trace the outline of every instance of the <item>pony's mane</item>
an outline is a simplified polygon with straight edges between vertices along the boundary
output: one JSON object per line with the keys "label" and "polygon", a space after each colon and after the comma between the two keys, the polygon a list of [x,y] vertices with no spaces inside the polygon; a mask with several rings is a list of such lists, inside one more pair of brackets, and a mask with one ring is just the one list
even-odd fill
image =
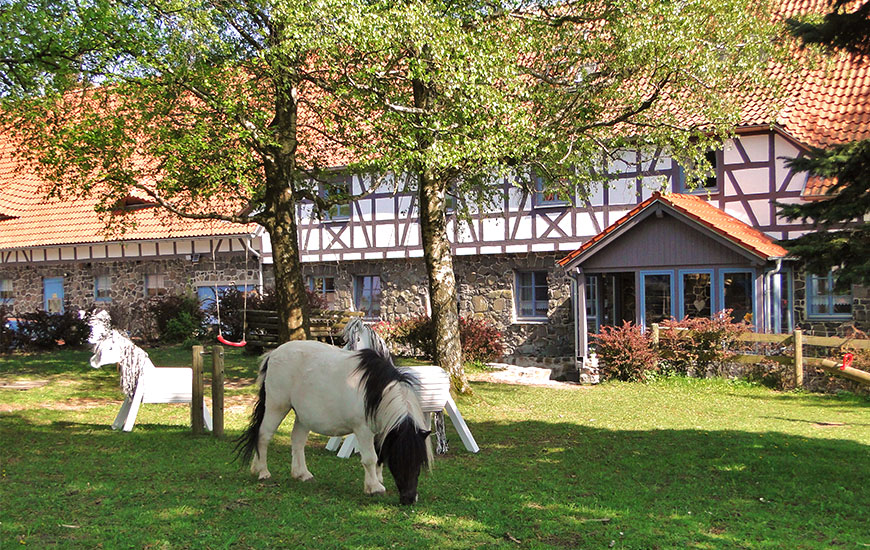
{"label": "pony's mane", "polygon": [[386,357],[371,349],[364,349],[357,353],[360,362],[356,370],[361,373],[360,386],[364,393],[365,412],[367,420],[377,425],[375,443],[379,462],[383,462],[390,454],[402,464],[422,463],[431,467],[432,461],[432,450],[428,437],[420,448],[414,444],[419,441],[417,431],[428,430],[428,423],[420,405],[417,393],[420,383],[415,374],[401,371],[394,366],[390,358]]}
{"label": "pony's mane", "polygon": [[371,349],[364,349],[356,353],[360,363],[356,370],[361,376],[360,387],[364,392],[365,414],[367,419],[372,420],[377,416],[386,392],[395,393],[402,384],[411,390],[420,383],[413,374],[399,371],[392,363],[390,359]]}

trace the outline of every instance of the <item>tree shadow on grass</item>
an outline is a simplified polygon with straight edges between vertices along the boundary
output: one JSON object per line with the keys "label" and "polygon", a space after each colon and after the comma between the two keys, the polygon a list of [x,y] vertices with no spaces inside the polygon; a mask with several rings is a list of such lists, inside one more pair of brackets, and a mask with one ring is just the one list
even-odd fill
{"label": "tree shadow on grass", "polygon": [[[115,433],[106,426],[85,421],[52,420],[26,412],[0,416],[0,459],[3,465],[4,516],[0,536],[14,536],[29,529],[32,545],[90,548],[97,544],[139,547],[167,542],[169,548],[267,548],[276,546],[322,548],[414,547],[419,548],[608,548],[705,548],[828,548],[842,544],[849,547],[870,542],[865,513],[870,506],[866,445],[846,440],[817,439],[774,432],[679,430],[606,430],[564,422],[470,422],[470,427],[483,451],[476,455],[463,450],[452,428],[448,428],[453,448],[446,458],[436,458],[433,472],[420,478],[420,502],[413,509],[397,507],[394,484],[385,471],[388,495],[373,498],[362,494],[362,471],[357,457],[343,461],[316,445],[307,452],[315,483],[299,483],[290,478],[289,422],[270,447],[271,483],[258,483],[250,477],[246,465],[233,461],[231,441],[192,436],[187,426],[141,423],[130,433]],[[57,527],[75,521],[78,529]]]}

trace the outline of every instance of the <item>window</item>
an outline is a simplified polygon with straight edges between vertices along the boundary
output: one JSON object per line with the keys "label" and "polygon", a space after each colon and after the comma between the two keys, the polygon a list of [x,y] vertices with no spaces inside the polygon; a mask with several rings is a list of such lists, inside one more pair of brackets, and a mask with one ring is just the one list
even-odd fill
{"label": "window", "polygon": [[547,187],[543,177],[536,175],[534,178],[535,187],[534,202],[534,206],[541,207],[549,207],[566,206],[568,203],[557,195],[554,191],[544,189]]}
{"label": "window", "polygon": [[717,176],[718,168],[718,154],[717,150],[710,150],[705,154],[705,158],[710,167],[712,172],[704,179],[693,184],[687,180],[686,170],[682,166],[678,166],[678,170],[676,186],[676,191],[686,193],[702,193],[710,191],[714,191],[718,189],[718,180]]}
{"label": "window", "polygon": [[[230,310],[241,311],[245,306],[243,295],[238,295],[243,297],[241,301],[226,299],[226,293],[230,290],[235,290],[241,293],[251,293],[255,288],[254,284],[237,285],[233,283],[218,283],[217,288],[218,295],[220,298],[220,306],[222,311]],[[215,305],[215,284],[198,286],[197,289],[197,294],[200,304],[200,310],[207,311]],[[206,322],[210,324],[217,324],[217,317],[206,317]]]}
{"label": "window", "polygon": [[154,274],[146,274],[145,279],[145,293],[147,297],[162,295],[166,294],[166,283],[164,274],[152,273]]}
{"label": "window", "polygon": [[43,303],[45,311],[51,314],[59,314],[64,312],[64,277],[43,278],[43,287],[44,301]]}
{"label": "window", "polygon": [[[350,187],[350,179],[345,176],[332,178],[321,186],[320,191],[321,196],[325,199],[340,197],[342,196],[347,197],[351,194]],[[350,219],[351,215],[351,205],[349,201],[345,203],[333,205],[327,212],[323,213],[323,220],[340,221],[344,221]]]}
{"label": "window", "polygon": [[108,275],[100,275],[95,277],[94,282],[94,295],[95,301],[111,301],[111,277]]}
{"label": "window", "polygon": [[516,315],[518,319],[546,319],[548,311],[549,302],[547,276],[547,271],[525,271],[516,273]]}
{"label": "window", "polygon": [[722,289],[723,295],[722,304],[722,308],[726,310],[732,310],[731,315],[734,322],[746,321],[747,323],[754,324],[754,276],[753,272],[741,271],[736,272],[722,272]]}
{"label": "window", "polygon": [[377,318],[380,316],[381,284],[380,277],[375,275],[356,276],[354,282],[354,304],[357,311],[364,312],[366,318]]}
{"label": "window", "polygon": [[705,271],[703,272],[681,272],[680,284],[681,290],[680,317],[699,318],[710,318],[713,312],[712,295],[712,271]]}
{"label": "window", "polygon": [[809,316],[826,317],[852,317],[852,298],[851,291],[837,291],[834,287],[836,280],[835,272],[831,271],[826,275],[809,275],[807,282],[807,312]]}
{"label": "window", "polygon": [[14,300],[13,289],[13,283],[11,279],[0,279],[0,305],[12,304]]}
{"label": "window", "polygon": [[586,312],[587,332],[596,334],[599,330],[598,319],[599,304],[598,299],[598,276],[594,275],[587,275],[585,279],[585,294]]}
{"label": "window", "polygon": [[649,327],[654,323],[658,323],[674,316],[673,303],[673,278],[671,272],[641,272],[641,304],[643,308],[642,319],[645,327]]}
{"label": "window", "polygon": [[453,192],[449,191],[445,194],[445,210],[448,215],[453,213],[456,211],[457,201],[457,196]]}
{"label": "window", "polygon": [[307,286],[310,291],[318,295],[324,300],[326,309],[333,309],[336,301],[335,278],[330,276],[308,276],[307,281]]}

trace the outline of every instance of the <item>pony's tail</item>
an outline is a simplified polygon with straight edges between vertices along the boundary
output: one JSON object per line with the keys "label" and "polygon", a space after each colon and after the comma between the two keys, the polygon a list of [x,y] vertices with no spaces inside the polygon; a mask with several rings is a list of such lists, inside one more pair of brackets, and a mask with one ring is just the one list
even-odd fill
{"label": "pony's tail", "polygon": [[253,410],[248,427],[235,441],[235,449],[236,459],[240,458],[245,462],[250,462],[256,452],[258,454],[258,444],[260,427],[264,418],[266,406],[266,394],[265,379],[268,363],[268,355],[263,359],[258,378],[260,385],[258,399]]}

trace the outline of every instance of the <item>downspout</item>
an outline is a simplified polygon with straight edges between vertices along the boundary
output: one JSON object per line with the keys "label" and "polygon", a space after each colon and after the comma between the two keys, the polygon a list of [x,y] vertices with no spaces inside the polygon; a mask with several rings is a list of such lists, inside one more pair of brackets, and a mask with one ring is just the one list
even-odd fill
{"label": "downspout", "polygon": [[574,338],[575,340],[575,362],[578,358],[582,367],[582,361],[586,359],[588,351],[586,316],[586,287],[585,275],[581,267],[576,267],[571,275],[573,282],[574,291],[576,296],[574,312],[575,324]]}

